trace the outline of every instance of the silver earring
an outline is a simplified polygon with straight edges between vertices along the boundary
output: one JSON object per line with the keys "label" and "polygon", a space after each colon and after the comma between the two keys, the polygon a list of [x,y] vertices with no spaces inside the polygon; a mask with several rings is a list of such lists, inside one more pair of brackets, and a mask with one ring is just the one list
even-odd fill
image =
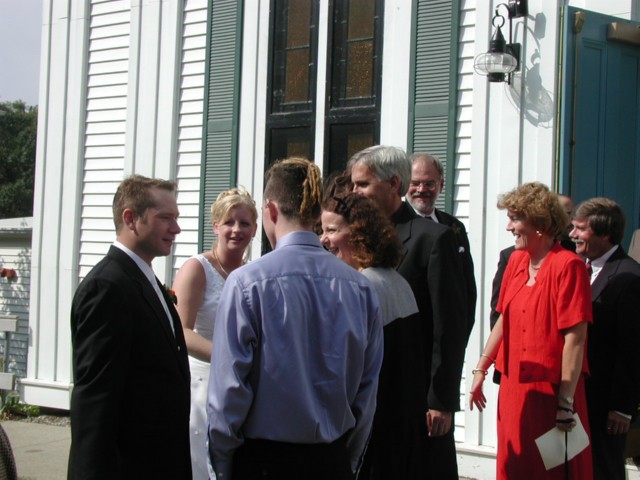
{"label": "silver earring", "polygon": [[541,237],[542,236],[542,232],[541,232],[538,230],[536,230],[536,233],[538,237]]}

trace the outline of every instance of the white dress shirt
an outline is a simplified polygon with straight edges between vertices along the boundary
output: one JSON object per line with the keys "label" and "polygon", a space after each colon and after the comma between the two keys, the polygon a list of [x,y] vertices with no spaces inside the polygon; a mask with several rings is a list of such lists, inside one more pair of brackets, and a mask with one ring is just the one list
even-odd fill
{"label": "white dress shirt", "polygon": [[173,323],[173,319],[166,303],[164,296],[160,290],[159,281],[155,275],[150,265],[148,264],[139,256],[117,240],[112,245],[118,248],[128,255],[136,264],[140,269],[148,280],[156,293],[167,316],[172,331],[175,336],[175,328]]}
{"label": "white dress shirt", "polygon": [[592,271],[590,281],[591,284],[593,284],[595,280],[608,260],[613,254],[618,247],[618,245],[615,245],[608,251],[600,257],[587,263],[591,263]]}

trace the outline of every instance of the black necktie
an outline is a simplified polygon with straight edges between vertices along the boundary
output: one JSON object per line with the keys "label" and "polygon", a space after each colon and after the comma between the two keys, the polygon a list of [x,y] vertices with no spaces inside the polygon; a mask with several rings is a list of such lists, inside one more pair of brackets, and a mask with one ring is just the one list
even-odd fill
{"label": "black necktie", "polygon": [[593,273],[593,268],[591,262],[587,261],[586,264],[586,269],[590,280]]}

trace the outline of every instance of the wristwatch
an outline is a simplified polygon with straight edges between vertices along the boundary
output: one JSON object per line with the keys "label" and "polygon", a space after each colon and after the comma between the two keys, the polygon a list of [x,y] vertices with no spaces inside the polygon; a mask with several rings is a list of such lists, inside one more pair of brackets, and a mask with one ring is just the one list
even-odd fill
{"label": "wristwatch", "polygon": [[558,395],[558,399],[570,405],[572,405],[574,402],[574,398],[570,396],[564,396]]}

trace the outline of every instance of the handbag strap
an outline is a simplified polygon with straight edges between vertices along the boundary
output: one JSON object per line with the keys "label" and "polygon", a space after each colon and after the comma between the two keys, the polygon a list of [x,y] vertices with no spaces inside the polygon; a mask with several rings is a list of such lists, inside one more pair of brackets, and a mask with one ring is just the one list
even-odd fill
{"label": "handbag strap", "polygon": [[569,473],[568,452],[568,432],[565,431],[565,465],[564,463],[565,469],[565,480],[569,480]]}

